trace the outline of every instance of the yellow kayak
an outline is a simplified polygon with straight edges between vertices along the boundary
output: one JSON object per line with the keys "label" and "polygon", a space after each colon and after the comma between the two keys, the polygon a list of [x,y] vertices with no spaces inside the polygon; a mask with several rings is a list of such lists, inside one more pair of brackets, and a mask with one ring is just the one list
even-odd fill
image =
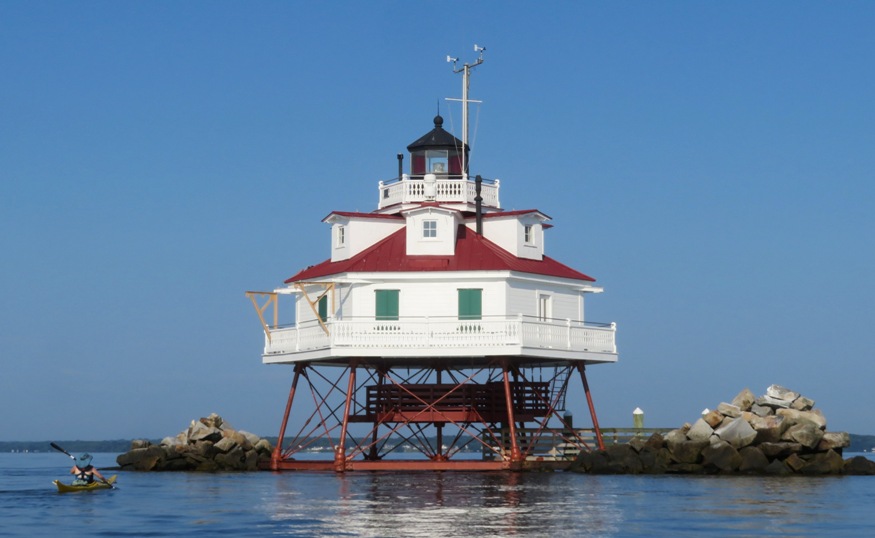
{"label": "yellow kayak", "polygon": [[78,485],[66,484],[56,480],[52,482],[57,486],[59,493],[97,490],[102,489],[111,489],[118,475],[113,475],[108,478],[106,482],[95,481],[86,485]]}

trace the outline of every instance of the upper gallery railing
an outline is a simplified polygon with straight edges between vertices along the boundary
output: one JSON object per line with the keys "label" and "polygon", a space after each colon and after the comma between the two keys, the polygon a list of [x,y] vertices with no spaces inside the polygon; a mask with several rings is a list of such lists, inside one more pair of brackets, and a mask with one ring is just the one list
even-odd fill
{"label": "upper gallery railing", "polygon": [[460,320],[453,318],[407,318],[383,321],[371,319],[328,320],[324,327],[314,321],[290,327],[271,328],[265,339],[264,355],[291,354],[332,348],[365,349],[380,349],[383,354],[390,356],[396,352],[400,355],[413,350],[429,349],[438,352],[462,349],[506,347],[549,349],[560,351],[606,353],[616,354],[615,324],[596,324],[567,320],[542,320],[533,317],[517,316],[499,316],[473,320]]}
{"label": "upper gallery railing", "polygon": [[[396,179],[386,182],[380,181],[378,186],[379,194],[379,209],[403,203],[417,203],[429,201],[448,203],[452,202],[475,203],[476,191],[475,181],[471,178],[465,179],[460,176],[434,177],[429,180],[428,176],[409,176],[405,174],[400,179]],[[500,180],[482,180],[481,189],[482,202],[484,206],[500,208],[499,197]]]}

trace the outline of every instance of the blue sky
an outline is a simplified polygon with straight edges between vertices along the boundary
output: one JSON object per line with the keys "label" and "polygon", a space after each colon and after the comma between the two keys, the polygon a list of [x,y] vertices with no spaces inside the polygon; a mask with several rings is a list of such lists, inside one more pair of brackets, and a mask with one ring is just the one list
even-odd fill
{"label": "blue sky", "polygon": [[[595,277],[606,291],[588,302],[589,319],[618,322],[619,363],[588,370],[601,425],[630,426],[632,409],[642,407],[648,426],[677,427],[749,387],[758,395],[775,382],[814,398],[833,430],[872,434],[875,293],[873,287],[875,212],[875,4],[868,2],[552,2],[5,2],[0,3],[0,346],[4,374],[0,376],[1,440],[99,439],[173,436],[195,418],[218,412],[236,427],[275,436],[292,376],[291,368],[261,365],[262,332],[245,290],[272,290],[297,271],[328,257],[329,229],[319,221],[331,211],[372,211],[377,203],[377,181],[395,177],[398,153],[429,129],[439,101],[448,128],[460,129],[459,112],[442,100],[461,94],[461,80],[444,60],[448,53],[473,62],[473,43],[487,46],[486,61],[473,75],[470,96],[484,103],[472,116],[471,172],[502,179],[502,205],[508,209],[539,209],[554,218],[546,242],[548,255]],[[577,393],[569,402],[584,417],[585,406]]]}

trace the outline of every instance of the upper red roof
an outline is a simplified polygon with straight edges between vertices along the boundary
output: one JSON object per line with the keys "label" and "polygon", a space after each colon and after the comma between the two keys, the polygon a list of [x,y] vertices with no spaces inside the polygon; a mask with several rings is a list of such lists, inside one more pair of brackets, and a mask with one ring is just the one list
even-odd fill
{"label": "upper red roof", "polygon": [[310,280],[341,273],[356,272],[452,271],[506,270],[594,282],[594,279],[546,256],[540,261],[516,257],[499,246],[462,225],[459,229],[454,255],[449,256],[433,255],[406,255],[406,229],[402,228],[349,259],[335,262],[328,260],[303,270],[286,280],[285,283]]}

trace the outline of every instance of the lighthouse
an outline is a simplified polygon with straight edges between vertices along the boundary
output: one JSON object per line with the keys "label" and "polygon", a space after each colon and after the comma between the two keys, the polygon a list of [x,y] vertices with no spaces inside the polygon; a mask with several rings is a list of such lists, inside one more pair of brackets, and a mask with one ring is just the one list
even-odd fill
{"label": "lighthouse", "polygon": [[[588,366],[618,361],[615,323],[587,321],[585,305],[591,296],[602,291],[593,278],[546,255],[544,241],[551,217],[537,209],[505,211],[500,204],[501,181],[471,170],[467,132],[468,86],[472,68],[483,62],[483,49],[475,46],[480,58],[453,71],[463,74],[463,139],[445,130],[442,116],[434,117],[429,130],[407,146],[407,158],[398,153],[398,176],[377,183],[377,205],[372,212],[331,211],[325,219],[329,257],[295,273],[273,292],[248,292],[264,331],[263,362],[275,368],[287,364],[291,384],[270,465],[273,470],[519,470],[535,467],[566,468],[580,451],[603,447],[595,407],[586,374]],[[593,428],[579,429],[566,405],[566,395],[581,387]],[[291,312],[293,323],[279,323]]]}

